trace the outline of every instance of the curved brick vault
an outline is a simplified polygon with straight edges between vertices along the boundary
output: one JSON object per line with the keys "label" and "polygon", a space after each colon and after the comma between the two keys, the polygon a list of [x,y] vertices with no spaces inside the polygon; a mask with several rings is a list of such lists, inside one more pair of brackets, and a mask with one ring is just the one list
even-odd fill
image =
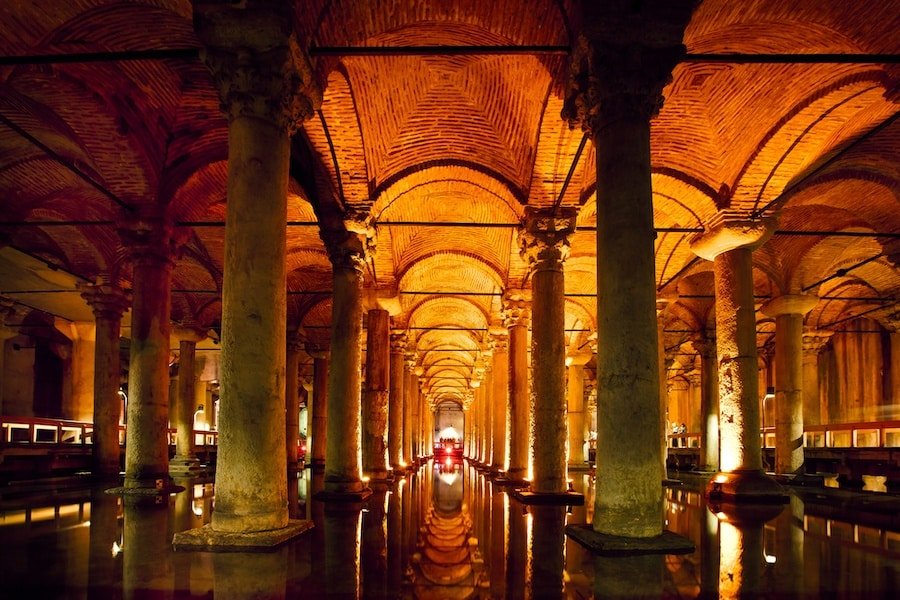
{"label": "curved brick vault", "polygon": [[[330,266],[314,221],[328,206],[369,213],[375,222],[375,251],[366,274],[367,285],[400,298],[395,324],[408,326],[424,365],[425,388],[453,395],[454,378],[471,372],[489,328],[500,323],[501,293],[530,285],[516,230],[526,207],[573,206],[580,212],[567,267],[567,341],[573,348],[587,345],[596,321],[595,208],[594,154],[616,149],[587,146],[578,154],[583,135],[560,119],[567,72],[565,54],[460,55],[330,57],[317,58],[316,69],[325,89],[321,109],[293,138],[297,159],[306,166],[290,183],[288,247],[289,325],[319,344],[330,319]],[[680,298],[666,313],[669,349],[711,320],[711,267],[690,253],[690,239],[723,208],[740,215],[780,213],[779,233],[754,255],[758,295],[804,291],[830,297],[809,313],[808,322],[822,327],[879,306],[857,298],[899,296],[897,263],[900,226],[900,131],[896,64],[768,64],[685,62],[675,68],[662,111],[652,124],[653,183],[657,278],[661,296]],[[126,212],[162,214],[180,225],[183,248],[174,272],[173,321],[216,326],[221,308],[227,134],[210,75],[196,56],[148,60],[6,65],[0,71],[0,237],[12,247],[84,278],[119,277],[128,288],[130,275],[114,228]],[[570,46],[577,26],[575,1],[543,0],[516,2],[311,0],[296,3],[295,31],[305,49],[330,46],[519,45]],[[689,53],[899,53],[900,12],[893,0],[872,0],[862,9],[846,1],[705,0],[696,11],[684,38]],[[198,47],[188,1],[57,1],[9,2],[0,10],[0,55],[15,56]],[[895,237],[790,236],[791,231],[887,233]],[[889,305],[866,315],[878,321],[896,310]],[[74,221],[69,225],[34,225],[34,221]],[[462,222],[486,225],[466,228],[446,226]],[[760,346],[772,335],[761,326]]]}

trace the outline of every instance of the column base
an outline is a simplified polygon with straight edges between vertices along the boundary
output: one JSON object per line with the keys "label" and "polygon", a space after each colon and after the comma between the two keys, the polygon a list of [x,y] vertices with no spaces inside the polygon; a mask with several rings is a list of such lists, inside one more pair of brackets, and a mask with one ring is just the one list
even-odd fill
{"label": "column base", "polygon": [[262,552],[272,550],[307,531],[313,527],[313,522],[308,520],[289,520],[288,525],[280,529],[252,532],[226,532],[213,530],[210,524],[198,528],[176,533],[173,538],[173,545],[176,551],[240,552]]}
{"label": "column base", "polygon": [[325,467],[325,461],[316,460],[314,459],[310,464],[310,468],[315,472],[320,472],[324,471]]}
{"label": "column base", "polygon": [[565,526],[566,535],[574,540],[594,554],[602,556],[629,556],[655,554],[689,554],[695,551],[695,545],[689,539],[669,531],[664,531],[659,535],[647,538],[636,538],[610,535],[596,532],[590,524],[573,524]]}
{"label": "column base", "polygon": [[788,501],[788,497],[783,487],[770,477],[760,470],[747,470],[727,473],[723,472],[716,474],[707,485],[705,493],[707,498],[711,501],[727,502],[731,503],[780,504]]}
{"label": "column base", "polygon": [[196,456],[190,457],[183,457],[175,456],[169,463],[169,474],[173,476],[187,476],[200,474],[203,470],[199,461]]}
{"label": "column base", "polygon": [[512,492],[512,496],[523,504],[530,505],[573,506],[584,506],[584,495],[580,493],[572,491],[558,492],[535,492],[528,489],[518,489]]}
{"label": "column base", "polygon": [[567,472],[586,472],[590,471],[591,467],[588,463],[578,463],[574,464],[567,464]]}
{"label": "column base", "polygon": [[113,495],[140,497],[158,497],[180,492],[187,488],[175,484],[168,478],[140,481],[134,481],[126,482],[125,486],[109,488],[104,492]]}
{"label": "column base", "polygon": [[495,485],[507,487],[526,488],[530,486],[531,482],[524,479],[515,478],[510,476],[509,473],[501,473],[492,481]]}
{"label": "column base", "polygon": [[350,502],[360,502],[366,499],[372,494],[372,490],[366,486],[364,482],[360,480],[342,480],[334,479],[329,481],[327,475],[326,477],[323,490],[314,494],[314,498],[321,501]]}

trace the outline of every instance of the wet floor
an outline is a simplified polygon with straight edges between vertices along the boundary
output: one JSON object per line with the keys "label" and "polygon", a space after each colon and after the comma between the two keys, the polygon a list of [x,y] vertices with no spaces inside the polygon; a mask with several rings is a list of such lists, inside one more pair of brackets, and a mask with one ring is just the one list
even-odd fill
{"label": "wet floor", "polygon": [[0,508],[0,596],[8,598],[296,598],[342,597],[435,598],[602,598],[793,597],[900,598],[900,522],[897,514],[856,512],[852,515],[832,499],[811,494],[793,495],[784,507],[708,507],[700,491],[687,486],[666,490],[666,528],[692,539],[697,549],[689,555],[597,558],[564,535],[565,524],[589,522],[592,516],[592,483],[588,475],[574,477],[573,486],[587,493],[586,507],[524,507],[466,464],[430,465],[376,492],[364,505],[324,504],[311,499],[323,480],[307,471],[291,487],[292,517],[313,519],[315,529],[270,554],[174,552],[171,545],[173,533],[207,523],[214,507],[213,484],[187,481],[185,491],[162,499],[160,503],[124,501],[101,490],[61,489],[30,496],[5,493]]}

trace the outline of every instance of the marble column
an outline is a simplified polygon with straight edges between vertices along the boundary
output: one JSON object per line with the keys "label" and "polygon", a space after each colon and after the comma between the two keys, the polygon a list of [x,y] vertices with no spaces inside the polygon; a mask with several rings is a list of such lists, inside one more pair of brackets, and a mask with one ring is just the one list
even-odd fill
{"label": "marble column", "polygon": [[383,480],[387,478],[386,450],[384,439],[387,428],[388,415],[390,336],[390,316],[386,310],[374,309],[368,311],[365,396],[363,400],[362,414],[363,424],[362,438],[363,462],[363,472],[373,480]]}
{"label": "marble column", "polygon": [[760,310],[766,315],[775,318],[775,365],[776,445],[775,472],[781,474],[797,474],[802,472],[804,461],[803,371],[802,340],[804,315],[818,304],[818,297],[792,294],[779,296],[767,302]]}
{"label": "marble column", "polygon": [[94,391],[92,448],[93,458],[93,474],[99,478],[117,477],[120,471],[119,423],[121,415],[121,400],[119,393],[122,374],[120,360],[120,324],[122,315],[129,307],[129,298],[119,286],[108,282],[99,282],[81,286],[82,296],[91,308],[95,317]]}
{"label": "marble column", "polygon": [[530,406],[528,384],[527,338],[528,334],[528,304],[521,295],[504,297],[504,315],[509,337],[508,379],[509,383],[508,425],[508,444],[509,452],[507,468],[507,479],[511,481],[522,481],[528,476],[529,447],[531,434],[530,427]]}
{"label": "marble column", "polygon": [[325,493],[354,498],[371,492],[361,480],[361,423],[360,346],[362,326],[362,287],[366,256],[367,240],[364,224],[347,222],[345,231],[321,231],[332,264],[333,274],[333,294],[331,340],[331,359],[329,367],[328,388],[327,453],[325,475]]}
{"label": "marble column", "polygon": [[720,447],[720,472],[711,482],[706,492],[727,499],[764,501],[781,499],[784,493],[781,487],[762,471],[760,435],[759,379],[752,263],[752,249],[764,243],[771,234],[775,223],[768,221],[736,221],[720,215],[692,245],[693,253],[714,263],[717,361],[719,365]]}
{"label": "marble column", "polygon": [[656,313],[656,275],[650,149],[650,121],[662,106],[662,91],[684,50],[680,40],[694,5],[691,1],[665,2],[665,11],[655,1],[624,9],[625,4],[589,3],[584,6],[584,35],[573,50],[570,84],[562,115],[590,133],[595,148],[616,150],[596,152],[598,321],[597,470],[593,528],[596,533],[627,537],[655,537],[662,533],[663,511],[659,364]]}
{"label": "marble column", "polygon": [[403,422],[402,439],[402,457],[401,462],[402,466],[408,467],[412,466],[413,459],[412,450],[412,417],[413,411],[412,406],[417,392],[414,371],[416,363],[416,354],[408,352],[405,356],[404,383]]}
{"label": "marble column", "polygon": [[493,365],[491,382],[492,422],[492,431],[491,458],[490,463],[492,471],[497,472],[505,469],[507,457],[507,431],[508,415],[507,411],[509,394],[509,341],[507,329],[491,328],[491,335],[492,361]]}
{"label": "marble column", "polygon": [[293,10],[272,4],[234,4],[226,6],[194,4],[194,25],[202,47],[202,59],[211,70],[228,123],[227,217],[224,242],[220,403],[217,419],[219,433],[216,478],[216,507],[211,520],[211,530],[218,535],[213,545],[229,546],[229,535],[238,534],[270,538],[299,534],[299,523],[288,518],[285,398],[286,332],[286,230],[290,134],[312,114],[322,98],[311,67],[292,31]]}
{"label": "marble column", "polygon": [[482,438],[480,458],[480,464],[485,467],[490,465],[492,456],[493,428],[493,405],[491,394],[493,387],[491,381],[493,371],[493,367],[490,355],[486,354],[483,357],[484,362],[482,367],[481,382],[479,389],[481,391],[482,411],[481,420],[483,433]]}
{"label": "marble column", "polygon": [[300,353],[303,345],[296,339],[289,336],[286,345],[285,374],[285,434],[286,468],[289,473],[295,473],[299,468],[298,446],[299,442],[299,416],[300,412],[299,403],[299,388],[300,384],[299,371]]}
{"label": "marble column", "polygon": [[802,334],[803,370],[803,384],[802,388],[804,421],[806,425],[820,425],[825,423],[827,419],[827,414],[823,414],[820,396],[819,368],[818,361],[819,354],[831,338],[834,332],[817,330],[813,328],[806,328]]}
{"label": "marble column", "polygon": [[656,301],[657,349],[659,376],[659,396],[660,408],[659,412],[660,424],[660,431],[659,442],[661,450],[660,456],[661,462],[661,476],[663,480],[668,479],[667,467],[668,441],[669,428],[667,419],[668,403],[668,376],[665,340],[665,327],[664,314],[670,303],[670,299],[660,298]]}
{"label": "marble column", "polygon": [[201,465],[196,455],[193,418],[194,414],[194,391],[196,379],[195,360],[196,344],[206,338],[205,333],[195,328],[185,327],[175,327],[171,336],[179,342],[179,356],[177,393],[173,403],[170,420],[172,427],[176,429],[175,454],[169,466],[169,472],[174,476],[184,476],[199,471]]}
{"label": "marble column", "polygon": [[405,352],[407,344],[407,336],[404,332],[394,331],[390,337],[390,384],[388,414],[388,451],[390,467],[395,471],[401,470],[403,466],[403,458],[402,445],[404,422],[403,424],[403,415],[405,373]]}
{"label": "marble column", "polygon": [[575,233],[575,208],[566,206],[553,211],[525,209],[525,225],[519,239],[522,245],[520,252],[531,271],[531,356],[534,415],[532,446],[534,477],[531,483],[531,491],[539,493],[565,493],[568,486],[566,464],[566,308],[564,264],[569,255],[569,236]]}
{"label": "marble column", "polygon": [[156,488],[158,480],[168,481],[169,445],[168,427],[169,413],[169,341],[170,337],[171,277],[175,244],[170,225],[159,219],[148,218],[129,221],[119,232],[133,264],[132,300],[125,464],[125,488]]}
{"label": "marble column", "polygon": [[693,344],[700,356],[701,367],[700,372],[701,379],[700,410],[700,430],[701,438],[700,443],[701,447],[699,463],[700,469],[704,471],[719,471],[719,414],[718,391],[718,376],[715,338],[707,336],[700,340],[695,340]]}
{"label": "marble column", "polygon": [[327,405],[329,370],[329,354],[321,348],[307,344],[306,351],[313,358],[312,425],[312,443],[310,447],[311,465],[314,470],[322,470],[325,466],[326,452],[328,409]]}
{"label": "marble column", "polygon": [[415,366],[412,370],[412,384],[410,408],[410,464],[415,467],[419,467],[420,451],[421,431],[419,421],[421,413],[421,392],[419,382],[419,377],[424,371],[423,367],[419,366]]}
{"label": "marble column", "polygon": [[567,416],[568,450],[568,470],[586,470],[588,466],[585,452],[584,425],[585,418],[584,395],[584,365],[593,358],[591,352],[575,353],[566,360],[570,363],[568,369],[568,380],[566,390],[568,412]]}

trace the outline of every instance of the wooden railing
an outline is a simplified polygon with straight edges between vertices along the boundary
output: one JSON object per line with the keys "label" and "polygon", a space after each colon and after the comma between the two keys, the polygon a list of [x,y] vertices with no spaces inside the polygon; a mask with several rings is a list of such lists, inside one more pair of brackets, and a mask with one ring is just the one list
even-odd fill
{"label": "wooden railing", "polygon": [[[34,417],[14,417],[0,416],[0,430],[2,434],[0,446],[30,446],[37,447],[53,445],[78,446],[88,446],[92,444],[93,423]],[[217,446],[218,431],[193,430],[196,447]],[[125,425],[118,425],[118,437],[120,445],[125,446]],[[168,432],[170,446],[175,444],[176,429],[170,428]]]}
{"label": "wooden railing", "polygon": [[[890,421],[864,422],[806,426],[804,430],[804,446],[810,448],[900,448],[900,420]],[[701,448],[701,442],[699,433],[667,434],[669,448]],[[764,427],[760,432],[762,448],[775,448],[775,427]]]}

